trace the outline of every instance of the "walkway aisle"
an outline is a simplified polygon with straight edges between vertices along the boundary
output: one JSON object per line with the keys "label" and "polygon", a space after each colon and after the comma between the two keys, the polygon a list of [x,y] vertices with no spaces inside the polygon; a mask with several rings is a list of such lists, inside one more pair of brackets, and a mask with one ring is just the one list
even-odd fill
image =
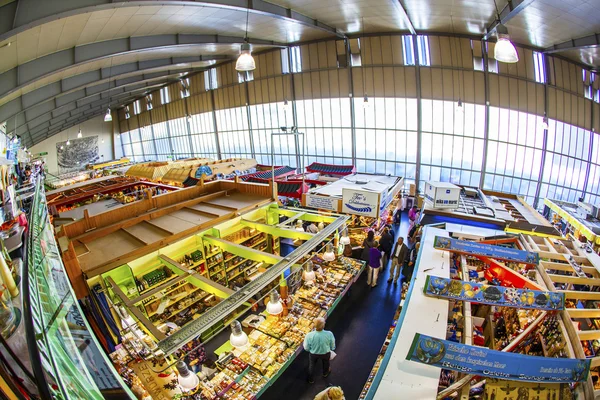
{"label": "walkway aisle", "polygon": [[[337,346],[337,358],[331,362],[332,373],[327,379],[322,378],[320,365],[316,367],[314,384],[307,384],[308,353],[302,352],[299,356],[276,382],[261,398],[267,400],[313,400],[314,396],[330,384],[342,386],[347,400],[356,400],[361,392],[383,343],[400,300],[400,285],[387,284],[389,265],[380,274],[377,286],[372,289],[366,285],[367,275],[365,271],[327,321],[326,328],[335,334]],[[408,218],[405,212],[399,230],[405,238],[408,228]]]}

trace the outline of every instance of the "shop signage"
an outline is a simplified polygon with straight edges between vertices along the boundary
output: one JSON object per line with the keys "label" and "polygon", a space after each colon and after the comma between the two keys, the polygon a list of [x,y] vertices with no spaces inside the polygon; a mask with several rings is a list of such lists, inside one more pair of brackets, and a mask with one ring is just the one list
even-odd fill
{"label": "shop signage", "polygon": [[305,207],[313,208],[318,209],[323,209],[335,211],[339,211],[338,207],[339,203],[339,199],[333,198],[335,197],[317,195],[313,194],[305,194]]}
{"label": "shop signage", "polygon": [[581,382],[587,380],[589,372],[591,360],[587,359],[574,359],[550,358],[524,355],[510,352],[503,352],[489,349],[484,347],[472,346],[440,339],[417,333],[414,338],[407,357],[408,360],[464,373],[505,380],[512,380],[530,382],[547,382],[554,383]]}
{"label": "shop signage", "polygon": [[564,293],[560,293],[544,291],[497,286],[451,279],[428,275],[426,281],[424,291],[426,295],[444,298],[461,300],[485,304],[501,306],[533,309],[546,310],[564,310],[564,305],[565,297]]}
{"label": "shop signage", "polygon": [[370,217],[378,217],[379,193],[370,191],[350,189],[343,189],[342,210],[343,213],[367,216]]}
{"label": "shop signage", "polygon": [[507,247],[493,245],[455,239],[444,237],[436,236],[434,242],[434,248],[450,251],[486,257],[513,262],[537,265],[539,262],[539,255],[534,252],[529,252]]}

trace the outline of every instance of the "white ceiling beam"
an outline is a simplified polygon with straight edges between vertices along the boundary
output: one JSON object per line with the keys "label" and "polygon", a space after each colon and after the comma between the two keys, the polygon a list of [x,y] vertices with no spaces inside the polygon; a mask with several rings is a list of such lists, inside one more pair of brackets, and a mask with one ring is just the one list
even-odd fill
{"label": "white ceiling beam", "polygon": [[487,27],[486,33],[483,37],[483,40],[489,40],[495,31],[498,25],[502,24],[504,25],[517,15],[533,2],[533,0],[509,0],[507,4],[500,12],[499,18],[497,18]]}
{"label": "white ceiling beam", "polygon": [[[345,39],[345,34],[335,28],[288,8],[261,0],[210,0],[200,1],[164,0],[160,1],[138,0],[124,0],[109,2],[105,0],[65,1],[30,0],[19,6],[9,4],[0,8],[0,13],[7,16],[0,21],[0,42],[27,30],[46,23],[72,16],[90,13],[96,11],[107,10],[130,7],[181,5],[192,8],[202,8],[206,7],[239,11],[260,15],[295,23],[327,33]],[[86,6],[81,6],[83,2]]]}
{"label": "white ceiling beam", "polygon": [[543,53],[549,54],[566,51],[573,50],[596,47],[600,46],[600,34],[595,33],[581,38],[573,39],[554,45],[545,49]]}
{"label": "white ceiling beam", "polygon": [[411,20],[406,10],[406,8],[401,0],[391,0],[393,4],[398,10],[402,16],[409,31],[410,31],[412,35],[417,35],[417,33]]}

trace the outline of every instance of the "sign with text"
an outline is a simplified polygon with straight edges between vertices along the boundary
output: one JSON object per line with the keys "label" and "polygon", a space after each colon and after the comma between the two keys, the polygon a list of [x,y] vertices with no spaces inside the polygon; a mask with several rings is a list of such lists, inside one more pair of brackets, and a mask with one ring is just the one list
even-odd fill
{"label": "sign with text", "polygon": [[442,368],[480,376],[500,379],[530,382],[549,382],[554,383],[581,382],[587,380],[591,363],[590,359],[576,359],[550,358],[524,355],[515,353],[492,350],[484,347],[472,346],[440,339],[417,333],[414,338],[406,359],[413,361]]}
{"label": "sign with text", "polygon": [[536,265],[540,262],[538,253],[525,251],[508,247],[498,246],[470,241],[461,240],[445,237],[436,236],[434,242],[434,248],[466,254],[493,258],[506,261]]}
{"label": "sign with text", "polygon": [[343,213],[373,217],[378,217],[379,199],[380,193],[362,190],[350,189],[343,188],[342,211]]}
{"label": "sign with text", "polygon": [[339,210],[339,198],[336,198],[328,196],[323,196],[312,194],[305,194],[305,207],[330,210],[338,212]]}
{"label": "sign with text", "polygon": [[565,294],[553,292],[489,285],[473,282],[469,282],[428,275],[426,281],[424,291],[426,295],[437,297],[460,300],[485,304],[510,307],[524,308],[544,310],[564,310]]}

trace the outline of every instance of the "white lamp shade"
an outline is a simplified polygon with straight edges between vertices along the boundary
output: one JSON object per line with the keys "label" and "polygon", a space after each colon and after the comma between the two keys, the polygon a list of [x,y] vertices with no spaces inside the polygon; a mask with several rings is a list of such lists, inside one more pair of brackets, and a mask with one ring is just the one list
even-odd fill
{"label": "white lamp shade", "polygon": [[176,366],[179,373],[178,382],[182,392],[192,392],[197,388],[199,384],[199,380],[198,376],[189,370],[187,366],[184,361],[179,361]]}
{"label": "white lamp shade", "polygon": [[110,108],[108,108],[106,113],[104,117],[104,122],[110,122],[112,121],[112,117]]}
{"label": "white lamp shade", "polygon": [[277,315],[283,312],[283,305],[280,300],[279,295],[275,290],[273,290],[270,295],[270,300],[267,304],[266,310],[269,314],[273,315]]}
{"label": "white lamp shade", "polygon": [[82,133],[81,129],[80,129],[77,135],[77,138],[82,138]]}
{"label": "white lamp shade", "polygon": [[303,271],[303,277],[302,275],[303,280],[307,282],[311,282],[315,280],[316,276],[315,272],[313,271]]}
{"label": "white lamp shade", "polygon": [[236,70],[241,72],[250,71],[254,70],[256,67],[254,59],[251,54],[250,44],[244,43],[241,47],[241,53],[237,60],[236,65]]}
{"label": "white lamp shade", "polygon": [[324,228],[324,224],[323,222],[319,222],[317,226],[319,231],[323,230]]}
{"label": "white lamp shade", "polygon": [[238,348],[242,348],[248,345],[249,342],[247,334],[243,331],[240,322],[236,320],[231,323],[232,332],[230,336],[230,342],[233,347]]}
{"label": "white lamp shade", "polygon": [[351,241],[350,242],[350,238],[347,236],[342,236],[340,239],[340,244],[345,245],[349,245]]}
{"label": "white lamp shade", "polygon": [[334,252],[332,243],[328,243],[326,247],[326,250],[322,258],[326,261],[334,261],[335,259],[335,254]]}
{"label": "white lamp shade", "polygon": [[500,35],[494,49],[494,57],[497,61],[505,63],[515,63],[519,61],[518,53],[515,47],[507,36]]}
{"label": "white lamp shade", "polygon": [[301,220],[297,220],[296,226],[295,230],[296,229],[297,231],[304,232],[303,224]]}
{"label": "white lamp shade", "polygon": [[70,140],[68,139],[66,143],[67,146],[71,145],[70,144]]}
{"label": "white lamp shade", "polygon": [[363,102],[363,108],[366,109],[370,107],[370,105],[369,100],[367,96],[365,96]]}

